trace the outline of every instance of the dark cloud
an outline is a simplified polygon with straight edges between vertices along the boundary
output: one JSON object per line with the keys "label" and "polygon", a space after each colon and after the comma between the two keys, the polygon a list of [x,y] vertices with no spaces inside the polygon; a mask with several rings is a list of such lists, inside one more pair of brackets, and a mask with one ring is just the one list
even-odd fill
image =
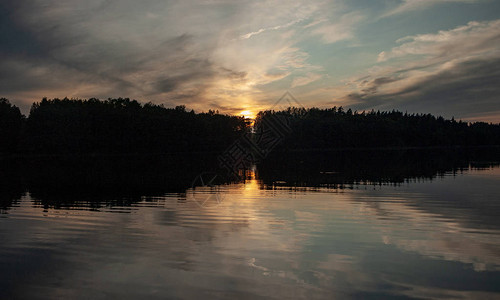
{"label": "dark cloud", "polygon": [[396,92],[388,93],[371,93],[386,84],[398,80],[394,78],[378,78],[372,81],[370,90],[365,92],[352,94],[348,96],[351,100],[359,103],[354,107],[359,110],[368,109],[398,109],[411,112],[430,112],[448,117],[469,118],[487,111],[494,112],[500,112],[500,84],[500,58],[494,59],[477,59],[455,64],[454,66],[426,77],[425,79],[417,81]]}
{"label": "dark cloud", "polygon": [[375,94],[378,90],[379,87],[386,84],[397,81],[398,80],[397,78],[389,77],[380,77],[370,81],[364,80],[363,83],[364,84],[368,85],[368,87],[363,89],[362,90],[363,93],[368,94]]}
{"label": "dark cloud", "polygon": [[35,37],[30,31],[23,28],[18,23],[16,13],[18,9],[15,4],[15,3],[7,1],[2,1],[0,4],[0,42],[0,58],[4,59],[9,55],[15,54],[20,55],[24,54],[31,55],[36,55],[42,51],[42,49]]}
{"label": "dark cloud", "polygon": [[[201,99],[189,99],[190,97],[201,96],[220,79],[244,81],[247,73],[232,70],[226,67],[217,66],[210,58],[215,46],[182,30],[177,35],[172,28],[159,29],[172,22],[156,17],[154,8],[165,9],[165,5],[158,1],[151,1],[145,6],[128,3],[118,5],[116,1],[92,1],[84,5],[59,4],[53,5],[21,0],[17,1],[5,1],[0,4],[0,36],[4,42],[0,43],[0,88],[3,96],[16,100],[27,94],[33,95],[39,90],[39,97],[99,97],[104,98],[121,96],[158,99],[165,103],[181,100],[189,102]],[[151,35],[149,31],[157,31]],[[25,102],[34,100],[28,98]]]}
{"label": "dark cloud", "polygon": [[237,107],[231,106],[232,107],[221,105],[215,102],[211,102],[213,103],[210,103],[210,106],[219,111],[231,114],[237,115],[241,114],[239,113],[245,109],[246,108],[241,107]]}
{"label": "dark cloud", "polygon": [[[197,64],[200,68],[185,66],[184,67],[188,72],[184,74],[165,78],[162,76],[158,81],[154,83],[154,88],[153,93],[166,93],[174,91],[179,88],[184,84],[189,83],[195,80],[204,81],[202,80],[207,80],[207,81],[215,75],[211,65],[209,64],[201,63]],[[191,60],[190,62],[186,62],[187,65],[194,64]]]}
{"label": "dark cloud", "polygon": [[161,92],[170,92],[174,90],[178,86],[179,82],[180,81],[175,78],[169,78],[158,81],[155,85],[156,89]]}

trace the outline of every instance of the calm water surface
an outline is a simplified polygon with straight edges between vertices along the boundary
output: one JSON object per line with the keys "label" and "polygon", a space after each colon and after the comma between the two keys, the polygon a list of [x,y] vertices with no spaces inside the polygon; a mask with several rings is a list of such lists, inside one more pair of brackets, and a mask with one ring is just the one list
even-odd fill
{"label": "calm water surface", "polygon": [[81,201],[57,209],[40,201],[28,192],[0,215],[0,299],[45,299],[50,298],[73,299],[191,299],[216,298],[227,299],[266,298],[273,299],[296,298],[306,299],[329,298],[402,298],[500,298],[500,167],[490,167],[482,170],[467,170],[457,173],[447,173],[432,180],[413,180],[400,184],[359,184],[342,188],[269,186],[256,179],[214,188],[198,188],[158,197],[143,197],[136,203],[118,202],[95,206],[91,201]]}

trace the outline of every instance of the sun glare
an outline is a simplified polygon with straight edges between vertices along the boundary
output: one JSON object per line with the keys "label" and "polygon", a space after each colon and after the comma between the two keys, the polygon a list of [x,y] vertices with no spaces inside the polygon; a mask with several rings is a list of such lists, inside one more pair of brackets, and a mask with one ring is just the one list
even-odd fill
{"label": "sun glare", "polygon": [[256,115],[251,111],[249,110],[244,110],[240,112],[240,115],[245,117],[246,118],[251,119],[255,119]]}

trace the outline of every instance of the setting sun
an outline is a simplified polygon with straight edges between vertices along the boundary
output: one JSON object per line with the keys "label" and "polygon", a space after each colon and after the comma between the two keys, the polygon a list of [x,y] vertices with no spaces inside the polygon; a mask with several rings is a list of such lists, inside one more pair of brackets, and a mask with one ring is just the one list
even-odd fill
{"label": "setting sun", "polygon": [[245,110],[240,112],[240,115],[243,116],[248,119],[255,119],[256,115],[252,111],[248,110]]}

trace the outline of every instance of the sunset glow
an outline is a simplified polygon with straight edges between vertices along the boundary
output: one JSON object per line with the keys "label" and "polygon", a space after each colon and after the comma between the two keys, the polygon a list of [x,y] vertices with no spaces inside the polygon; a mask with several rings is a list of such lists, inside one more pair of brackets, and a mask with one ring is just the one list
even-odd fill
{"label": "sunset glow", "polygon": [[354,110],[398,110],[413,113],[429,113],[445,117],[473,121],[500,122],[499,81],[497,69],[500,59],[499,43],[495,42],[500,28],[500,1],[440,0],[348,1],[335,0],[325,1],[192,1],[170,2],[151,0],[139,6],[132,2],[96,1],[38,1],[23,6],[24,0],[5,0],[0,7],[6,13],[1,32],[0,67],[7,76],[2,77],[1,97],[5,97],[27,114],[32,103],[43,98],[108,98],[127,97],[144,103],[151,102],[169,107],[183,105],[198,112],[211,110],[253,118],[260,108],[270,107],[288,90],[306,107],[348,107]]}
{"label": "sunset glow", "polygon": [[240,115],[248,119],[255,119],[256,115],[256,114],[249,110],[245,110],[240,112]]}

